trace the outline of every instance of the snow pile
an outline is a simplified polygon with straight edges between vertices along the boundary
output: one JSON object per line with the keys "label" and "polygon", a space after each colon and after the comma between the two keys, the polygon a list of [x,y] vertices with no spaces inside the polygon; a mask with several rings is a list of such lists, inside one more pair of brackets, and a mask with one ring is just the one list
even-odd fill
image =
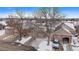
{"label": "snow pile", "polygon": [[70,43],[74,46],[79,46],[78,39],[77,37],[72,37],[72,43]]}
{"label": "snow pile", "polygon": [[79,51],[79,47],[72,47],[72,50],[75,51]]}
{"label": "snow pile", "polygon": [[5,34],[5,30],[0,30],[0,36],[4,34]]}
{"label": "snow pile", "polygon": [[78,38],[73,36],[72,37],[72,41],[71,46],[72,44],[72,50],[75,51],[79,51],[79,47]]}
{"label": "snow pile", "polygon": [[63,48],[65,52],[66,51],[69,50],[67,48],[67,44],[63,44]]}
{"label": "snow pile", "polygon": [[49,42],[46,41],[42,41],[39,45],[38,51],[52,51],[52,42],[50,40],[50,44],[48,45],[46,44]]}
{"label": "snow pile", "polygon": [[22,37],[22,40],[21,41],[17,40],[16,42],[23,44],[29,41],[32,37],[30,36],[27,38]]}

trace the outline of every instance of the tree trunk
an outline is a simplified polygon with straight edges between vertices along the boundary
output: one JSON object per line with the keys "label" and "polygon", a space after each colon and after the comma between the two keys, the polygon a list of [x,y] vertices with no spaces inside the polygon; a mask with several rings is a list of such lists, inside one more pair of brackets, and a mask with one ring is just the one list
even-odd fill
{"label": "tree trunk", "polygon": [[46,20],[46,31],[48,35],[48,41],[47,45],[51,44],[50,43],[50,31],[48,23],[50,21]]}
{"label": "tree trunk", "polygon": [[23,23],[23,19],[21,18],[22,23],[21,21],[20,26],[19,36],[20,35],[19,41],[22,40],[22,33],[23,27],[22,29]]}
{"label": "tree trunk", "polygon": [[48,37],[48,41],[47,45],[50,45],[50,34]]}
{"label": "tree trunk", "polygon": [[20,34],[19,42],[20,41],[22,40],[22,35]]}
{"label": "tree trunk", "polygon": [[35,30],[33,30],[32,36],[33,40],[37,39],[35,37]]}

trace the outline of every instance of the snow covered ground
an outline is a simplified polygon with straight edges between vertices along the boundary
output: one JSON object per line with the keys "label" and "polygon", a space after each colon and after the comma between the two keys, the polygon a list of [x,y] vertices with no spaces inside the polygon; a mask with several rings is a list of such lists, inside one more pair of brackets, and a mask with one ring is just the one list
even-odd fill
{"label": "snow covered ground", "polygon": [[4,34],[5,34],[5,30],[0,30],[0,36]]}
{"label": "snow covered ground", "polygon": [[36,40],[34,40],[29,44],[32,46],[36,48],[37,50],[39,48],[39,44],[43,41],[47,40],[47,38],[36,38]]}
{"label": "snow covered ground", "polygon": [[31,46],[35,47],[38,51],[52,51],[52,42],[50,42],[49,46],[47,45],[48,41],[47,42],[48,38],[36,38],[36,40],[34,40],[30,43],[30,47]]}
{"label": "snow covered ground", "polygon": [[63,47],[64,51],[67,51],[67,44],[63,44]]}
{"label": "snow covered ground", "polygon": [[46,44],[49,42],[46,41],[42,41],[39,45],[38,51],[52,51],[52,42],[50,40],[50,44],[48,45]]}
{"label": "snow covered ground", "polygon": [[72,47],[72,50],[75,51],[79,51],[79,47]]}
{"label": "snow covered ground", "polygon": [[79,45],[78,38],[76,37],[72,37],[72,41],[71,46],[72,44],[72,50],[75,51],[79,51]]}
{"label": "snow covered ground", "polygon": [[30,45],[34,47],[39,51],[52,51],[52,43],[51,41],[49,47],[47,44],[47,38],[37,38],[37,39],[31,42]]}
{"label": "snow covered ground", "polygon": [[63,44],[63,47],[64,51],[72,51],[72,48],[67,44]]}

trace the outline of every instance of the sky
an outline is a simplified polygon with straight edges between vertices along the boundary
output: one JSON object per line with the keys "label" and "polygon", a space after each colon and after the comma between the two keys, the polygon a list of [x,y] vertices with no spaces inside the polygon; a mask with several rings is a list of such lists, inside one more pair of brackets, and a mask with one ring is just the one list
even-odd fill
{"label": "sky", "polygon": [[79,7],[61,7],[60,10],[61,14],[64,14],[66,17],[71,18],[79,18]]}
{"label": "sky", "polygon": [[[31,15],[31,13],[32,13],[39,9],[41,7],[0,7],[0,17],[6,17],[8,14],[12,14],[16,12],[16,10],[21,10],[25,12],[26,12],[27,15]],[[79,18],[79,7],[59,7],[59,9],[60,13],[68,18]]]}
{"label": "sky", "polygon": [[0,18],[4,18],[11,14],[15,14],[16,10],[20,10],[25,12],[27,17],[28,16],[30,15],[31,16],[33,12],[34,12],[38,9],[40,8],[32,7],[0,7]]}

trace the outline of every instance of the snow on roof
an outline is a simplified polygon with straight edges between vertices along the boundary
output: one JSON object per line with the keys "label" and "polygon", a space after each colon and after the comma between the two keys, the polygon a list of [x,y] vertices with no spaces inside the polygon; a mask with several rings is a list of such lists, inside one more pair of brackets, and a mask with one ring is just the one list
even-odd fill
{"label": "snow on roof", "polygon": [[11,27],[7,26],[7,27],[4,28],[6,29],[13,29],[13,27]]}
{"label": "snow on roof", "polygon": [[63,23],[68,26],[72,29],[75,29],[73,24],[68,22]]}
{"label": "snow on roof", "polygon": [[70,31],[65,28],[62,28],[69,33],[72,33]]}
{"label": "snow on roof", "polygon": [[57,35],[67,35],[71,36],[72,35],[70,31],[65,28],[61,28],[61,29],[56,31],[54,34]]}
{"label": "snow on roof", "polygon": [[0,21],[0,24],[5,25],[7,25],[5,21]]}

